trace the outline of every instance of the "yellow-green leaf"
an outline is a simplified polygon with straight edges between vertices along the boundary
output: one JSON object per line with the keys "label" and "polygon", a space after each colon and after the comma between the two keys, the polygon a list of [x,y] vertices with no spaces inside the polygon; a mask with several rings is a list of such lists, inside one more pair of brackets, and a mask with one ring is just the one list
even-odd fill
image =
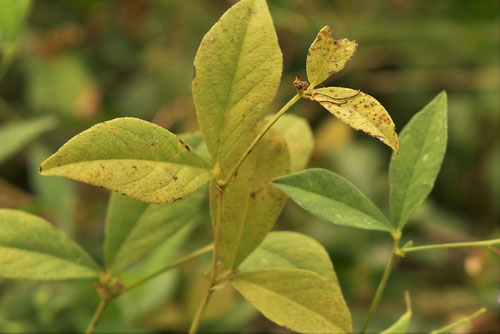
{"label": "yellow-green leaf", "polygon": [[306,62],[306,67],[308,79],[311,86],[314,87],[322,82],[335,73],[343,69],[345,65],[351,58],[355,52],[357,46],[357,42],[343,39],[335,41],[333,38],[329,27],[325,26],[320,31],[310,47],[309,50]]}
{"label": "yellow-green leaf", "polygon": [[0,209],[0,277],[18,279],[53,280],[96,277],[101,269],[94,261],[80,246],[61,231],[56,229],[46,221],[41,218],[18,210]]}
{"label": "yellow-green leaf", "polygon": [[[228,183],[224,191],[222,211],[220,222],[221,226],[215,229],[219,232],[219,253],[226,268],[236,268],[260,243],[271,229],[279,215],[284,205],[286,197],[277,189],[272,186],[270,182],[273,178],[287,174],[289,170],[289,154],[285,141],[276,130],[271,129],[262,139],[242,165],[236,175]],[[217,218],[218,210],[218,199],[220,193],[212,182],[210,196],[212,219],[214,223],[218,222]]]}
{"label": "yellow-green leaf", "polygon": [[313,239],[303,234],[287,231],[269,232],[264,240],[245,260],[240,267],[241,271],[276,268],[302,269],[312,271],[332,280],[338,284],[338,280],[328,253],[323,246]]}
{"label": "yellow-green leaf", "polygon": [[100,123],[74,137],[64,145],[53,155],[46,160],[40,167],[41,174],[51,176],[62,176],[119,192],[125,195],[138,200],[151,203],[167,203],[181,199],[192,193],[212,178],[210,164],[193,151],[180,137],[154,124],[136,118],[119,118],[108,122]]}
{"label": "yellow-green leaf", "polygon": [[395,125],[387,111],[376,99],[369,95],[352,89],[340,87],[329,87],[325,88],[314,89],[311,98],[319,103],[331,113],[343,122],[355,129],[360,130],[378,139],[396,151],[399,151],[398,137],[395,131]]}
{"label": "yellow-green leaf", "polygon": [[298,269],[282,269],[275,268],[242,272],[238,273],[232,282],[233,286],[254,306],[266,317],[277,324],[296,332],[307,333],[352,333],[352,325],[351,316],[339,286],[330,280],[314,272]]}
{"label": "yellow-green leaf", "polygon": [[280,81],[282,66],[282,57],[272,20],[265,0],[244,0],[237,3],[227,11],[203,38],[194,62],[195,74],[193,81],[193,96],[196,106],[198,118],[207,146],[213,160],[219,163],[222,174],[234,165],[248,144],[249,133],[263,117],[269,103],[275,95]]}
{"label": "yellow-green leaf", "polygon": [[291,172],[300,171],[306,167],[310,157],[314,148],[314,140],[312,131],[306,119],[290,114],[285,114],[278,120],[274,126],[281,134],[287,143],[290,155],[290,168]]}

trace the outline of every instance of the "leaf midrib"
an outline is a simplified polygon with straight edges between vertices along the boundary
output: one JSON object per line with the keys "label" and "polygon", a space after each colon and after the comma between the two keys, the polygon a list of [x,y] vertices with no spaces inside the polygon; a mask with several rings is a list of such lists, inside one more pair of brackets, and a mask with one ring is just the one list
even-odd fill
{"label": "leaf midrib", "polygon": [[42,174],[47,171],[52,170],[68,167],[75,165],[79,165],[87,163],[109,162],[120,161],[135,161],[148,162],[152,164],[167,164],[179,166],[184,167],[189,167],[195,169],[200,169],[205,171],[210,172],[209,168],[197,166],[189,164],[185,164],[179,163],[160,160],[137,159],[121,158],[114,158],[112,159],[102,159],[88,160],[82,161],[63,164],[58,166],[48,167],[44,168],[42,164]]}

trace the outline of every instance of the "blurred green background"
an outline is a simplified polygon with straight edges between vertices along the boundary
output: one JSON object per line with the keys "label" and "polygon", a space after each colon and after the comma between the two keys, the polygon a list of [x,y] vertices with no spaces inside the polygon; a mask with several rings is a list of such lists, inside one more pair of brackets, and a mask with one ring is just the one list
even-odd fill
{"label": "blurred green background", "polygon": [[[234,1],[198,0],[35,0],[17,41],[3,40],[2,57],[5,71],[0,82],[0,128],[15,133],[15,127],[24,126],[25,139],[11,135],[0,136],[0,144],[6,153],[0,156],[0,207],[21,209],[43,216],[79,241],[100,263],[108,192],[68,180],[38,176],[37,165],[68,139],[98,122],[127,115],[155,122],[176,133],[196,131],[198,127],[191,95],[192,63],[201,38]],[[415,245],[499,238],[500,168],[500,2],[493,0],[444,0],[440,1],[372,0],[268,0],[284,57],[283,79],[271,113],[285,103],[295,92],[291,83],[297,74],[305,76],[304,65],[308,47],[321,27],[329,24],[335,37],[354,39],[359,43],[358,51],[343,71],[326,84],[360,89],[378,99],[390,113],[399,132],[410,118],[443,89],[449,94],[449,142],[445,159],[433,193],[409,223],[403,242],[412,238]],[[490,249],[458,249],[415,253],[398,262],[371,328],[375,330],[388,326],[404,312],[404,289],[411,293],[414,315],[409,332],[421,332],[440,327],[484,306],[490,311],[461,328],[457,332],[500,332],[500,313],[497,301],[500,256]],[[275,229],[300,231],[317,239],[329,250],[358,331],[391,251],[391,240],[386,234],[339,227],[312,217],[289,201]],[[178,332],[186,329],[205,288],[203,275],[210,259],[204,257],[165,275],[112,303],[105,313],[97,332]],[[0,332],[65,332],[83,330],[99,300],[88,281],[38,282],[0,280]],[[391,152],[376,139],[352,131],[314,103],[303,100],[291,112],[307,118],[315,131],[316,147],[309,166],[328,168],[348,178],[388,213],[388,164]],[[264,318],[230,289],[223,289],[212,301],[201,330],[216,332],[284,332]],[[179,255],[211,242],[209,218],[187,234]],[[132,277],[152,262],[150,258],[131,270]]]}

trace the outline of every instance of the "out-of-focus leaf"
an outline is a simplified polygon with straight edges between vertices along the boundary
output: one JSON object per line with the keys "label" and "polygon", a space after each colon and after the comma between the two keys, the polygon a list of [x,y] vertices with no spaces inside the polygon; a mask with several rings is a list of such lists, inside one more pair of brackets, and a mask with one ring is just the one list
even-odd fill
{"label": "out-of-focus leaf", "polygon": [[50,153],[48,149],[41,144],[36,144],[31,146],[28,152],[30,171],[30,180],[38,199],[43,205],[43,207],[55,213],[55,218],[56,226],[70,236],[73,234],[74,226],[74,212],[77,200],[77,196],[75,184],[69,180],[61,178],[48,178],[41,176],[38,172],[38,167],[41,163]]}
{"label": "out-of-focus leaf", "polygon": [[279,85],[282,68],[282,57],[273,23],[265,0],[244,0],[237,3],[227,11],[203,38],[194,62],[195,74],[193,81],[193,95],[197,110],[198,118],[207,146],[213,160],[221,166],[221,177],[225,178],[225,172],[233,166],[248,145],[247,140],[253,129],[262,118]]}
{"label": "out-of-focus leaf", "polygon": [[304,171],[289,175],[273,180],[273,185],[281,190],[290,197],[303,208],[312,214],[336,224],[366,229],[388,231],[394,230],[390,223],[380,210],[360,191],[348,181],[339,175],[329,171],[321,169],[309,169]]}
{"label": "out-of-focus leaf", "polygon": [[246,271],[238,273],[232,282],[233,286],[253,305],[266,317],[277,324],[293,331],[304,333],[352,333],[352,327],[351,316],[339,286],[330,280],[314,272],[297,269],[276,269],[270,269]]}
{"label": "out-of-focus leaf", "polygon": [[340,87],[330,87],[314,89],[311,98],[319,103],[331,113],[343,122],[355,129],[360,130],[378,139],[397,152],[399,150],[398,137],[395,131],[395,125],[387,111],[376,99],[369,95],[352,89]]}
{"label": "out-of-focus leaf", "polygon": [[3,49],[8,44],[16,43],[21,32],[23,23],[31,4],[31,0],[2,0],[0,3],[0,48]]}
{"label": "out-of-focus leaf", "polygon": [[44,132],[53,128],[56,124],[55,118],[50,117],[45,117],[36,119],[6,123],[0,127],[0,164],[17,151]]}
{"label": "out-of-focus leaf", "polygon": [[263,241],[240,266],[240,270],[245,271],[261,269],[281,268],[294,269],[302,269],[312,271],[332,280],[338,284],[338,280],[329,256],[327,251],[315,240],[305,235],[296,232],[280,231],[278,232],[270,232]]}
{"label": "out-of-focus leaf", "polygon": [[320,31],[310,47],[307,58],[306,65],[307,74],[310,85],[314,87],[322,82],[332,75],[344,68],[346,63],[350,60],[354,53],[357,46],[356,42],[343,39],[335,41],[333,38],[329,27],[325,26]]}
{"label": "out-of-focus leaf", "polygon": [[390,165],[389,173],[390,189],[390,205],[393,222],[401,229],[403,228],[414,211],[421,205],[432,189],[443,160],[446,149],[447,135],[447,98],[446,93],[442,92],[423,109],[414,116],[402,131],[400,136],[401,150],[399,154],[393,154]]}
{"label": "out-of-focus leaf", "polygon": [[50,176],[62,176],[120,192],[132,198],[151,203],[168,203],[184,198],[199,188],[211,178],[210,164],[197,154],[179,137],[168,131],[151,123],[136,118],[119,118],[108,122],[100,123],[77,135],[60,148],[57,152],[40,165],[40,174]]}
{"label": "out-of-focus leaf", "polygon": [[0,209],[0,277],[19,279],[52,280],[95,277],[99,274],[100,268],[88,254],[75,242],[62,232],[54,228],[47,222],[41,218],[21,211],[6,209]]}
{"label": "out-of-focus leaf", "polygon": [[95,79],[83,60],[77,55],[72,53],[68,53],[59,56],[53,59],[30,58],[27,66],[29,78],[27,81],[27,95],[32,108],[40,112],[51,113],[83,119],[88,119],[94,117],[99,110],[100,101],[101,97],[96,84]]}
{"label": "out-of-focus leaf", "polygon": [[215,225],[218,221],[222,226],[215,228],[219,233],[219,253],[226,268],[236,268],[260,243],[271,229],[283,208],[286,198],[283,194],[272,186],[269,182],[274,178],[287,174],[289,170],[289,154],[285,141],[276,130],[271,129],[256,146],[241,166],[237,174],[228,183],[225,189],[220,221],[217,220],[218,210],[218,204],[220,193],[212,182],[210,192],[210,199],[212,220]]}
{"label": "out-of-focus leaf", "polygon": [[312,131],[306,119],[291,114],[287,115],[285,114],[278,120],[274,126],[281,134],[286,141],[290,155],[290,168],[291,172],[299,171],[306,167],[314,146],[314,141]]}
{"label": "out-of-focus leaf", "polygon": [[[123,315],[129,319],[137,318],[145,315],[159,308],[175,291],[179,278],[177,270],[170,270],[144,283],[123,295],[117,300]],[[151,256],[147,257],[144,262],[141,262],[131,267],[126,271],[122,275],[123,282],[132,282],[156,271],[172,262],[178,256],[180,256],[178,251],[189,237],[196,226],[200,223],[206,222],[209,219],[208,206],[198,216],[180,228],[178,232],[165,240],[157,249],[153,251]]]}
{"label": "out-of-focus leaf", "polygon": [[106,222],[105,256],[106,266],[116,272],[120,272],[132,263],[148,254],[167,240],[175,235],[186,226],[191,224],[199,218],[206,196],[206,186],[185,199],[176,202],[157,205],[140,202],[116,193],[112,194],[109,205]]}

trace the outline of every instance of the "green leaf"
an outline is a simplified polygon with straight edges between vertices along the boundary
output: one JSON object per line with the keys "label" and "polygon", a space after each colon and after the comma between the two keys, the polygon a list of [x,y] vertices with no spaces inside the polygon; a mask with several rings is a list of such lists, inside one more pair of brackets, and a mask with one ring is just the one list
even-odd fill
{"label": "green leaf", "polygon": [[50,117],[43,117],[43,118],[21,121],[17,121],[4,124],[0,128],[0,143],[3,143],[0,147],[0,163],[1,163],[24,146],[44,132],[53,128],[56,124],[55,118]]}
{"label": "green leaf", "polygon": [[233,286],[253,305],[266,317],[277,324],[293,331],[305,333],[352,333],[352,327],[351,316],[338,285],[318,274],[307,270],[291,269],[268,269],[243,272],[238,273],[232,282]]}
{"label": "green leaf", "polygon": [[118,273],[134,262],[146,256],[186,226],[191,224],[199,218],[206,198],[206,188],[204,187],[192,195],[175,203],[161,204],[149,204],[137,201],[114,192],[110,199],[106,221],[105,258],[106,267]]}
{"label": "green leaf", "polygon": [[39,217],[20,211],[0,208],[0,277],[15,279],[52,280],[95,277],[99,275],[100,268],[94,261],[77,243],[70,239],[67,235],[51,226],[48,222]]}
{"label": "green leaf", "polygon": [[399,151],[398,137],[395,131],[395,126],[390,116],[383,106],[375,99],[371,96],[362,92],[347,88],[339,87],[322,88],[314,89],[311,98],[319,103],[331,113],[340,120],[355,129],[360,130],[378,139],[396,151]]}
{"label": "green leaf", "polygon": [[255,135],[249,136],[252,130],[263,117],[269,104],[275,95],[280,81],[282,66],[282,57],[273,23],[265,0],[242,0],[228,10],[203,38],[194,62],[195,74],[193,81],[193,96],[196,106],[198,118],[207,146],[213,160],[219,163],[222,174],[234,165]]}
{"label": "green leaf", "polygon": [[7,44],[12,44],[17,42],[21,31],[24,20],[30,8],[31,0],[0,0],[0,47],[3,48]]}
{"label": "green leaf", "polygon": [[385,330],[380,333],[383,334],[403,334],[407,333],[408,327],[410,323],[412,315],[412,311],[411,306],[409,293],[407,291],[405,295],[407,311],[391,326]]}
{"label": "green leaf", "polygon": [[432,189],[442,163],[446,149],[447,135],[447,94],[443,92],[436,97],[422,110],[414,116],[402,131],[400,136],[401,148],[399,155],[393,154],[389,170],[390,192],[390,204],[392,219],[399,229],[403,228],[413,213],[424,201]]}
{"label": "green leaf", "polygon": [[359,190],[352,184],[341,176],[329,171],[321,169],[309,169],[304,171],[282,177],[274,180],[273,184],[291,198],[299,205],[312,214],[336,224],[366,229],[387,231],[392,232],[393,228],[388,220],[372,202]]}
{"label": "green leaf", "polygon": [[410,323],[412,314],[411,311],[408,311],[402,315],[394,324],[385,330],[380,333],[383,334],[403,334],[407,333],[407,331],[409,324]]}
{"label": "green leaf", "polygon": [[[271,129],[254,148],[240,168],[235,177],[230,180],[225,188],[220,222],[221,226],[217,230],[220,238],[218,251],[226,268],[231,269],[235,268],[261,243],[267,233],[271,230],[274,223],[280,214],[287,197],[269,183],[273,178],[287,174],[289,170],[289,156],[285,141],[276,130]],[[218,203],[220,193],[212,181],[210,192],[210,199],[212,222],[217,223]]]}
{"label": "green leaf", "polygon": [[306,119],[293,115],[289,115],[285,114],[278,120],[274,126],[281,134],[287,143],[290,155],[290,166],[291,172],[300,171],[306,167],[310,157],[314,148],[314,140],[312,131]]}
{"label": "green leaf", "polygon": [[343,39],[335,41],[333,38],[329,27],[325,26],[320,31],[310,47],[307,58],[306,65],[307,74],[310,85],[314,87],[322,82],[332,75],[338,72],[344,68],[346,63],[350,60],[356,50],[357,44],[356,42]]}
{"label": "green leaf", "polygon": [[295,232],[281,231],[268,233],[263,242],[245,260],[240,267],[240,271],[246,271],[260,269],[280,268],[291,269],[303,269],[315,272],[337,283],[339,283],[329,256],[327,251],[315,240],[305,235]]}
{"label": "green leaf", "polygon": [[209,164],[197,154],[179,137],[168,131],[154,124],[136,118],[118,118],[111,121],[100,123],[81,133],[70,140],[40,166],[41,175],[54,176],[62,176],[120,192],[132,198],[151,203],[167,203],[181,199],[192,193],[212,178]]}
{"label": "green leaf", "polygon": [[[165,272],[147,281],[122,295],[117,300],[121,312],[126,319],[133,320],[146,315],[160,308],[175,292],[178,287],[180,274],[174,269]],[[133,282],[157,271],[176,260],[179,256],[178,251],[190,236],[199,223],[203,223],[202,219],[206,218],[205,222],[209,220],[208,210],[204,210],[203,214],[199,216],[191,222],[185,225],[177,232],[166,240],[143,261],[135,264],[121,275],[122,281],[126,284]]]}

